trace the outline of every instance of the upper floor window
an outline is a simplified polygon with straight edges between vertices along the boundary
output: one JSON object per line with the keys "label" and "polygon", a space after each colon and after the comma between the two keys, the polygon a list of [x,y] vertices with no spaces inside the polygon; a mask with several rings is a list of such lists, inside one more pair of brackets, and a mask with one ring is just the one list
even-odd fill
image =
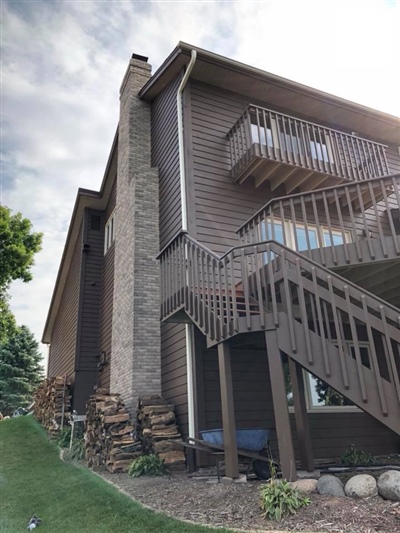
{"label": "upper floor window", "polygon": [[105,226],[104,245],[104,254],[106,254],[109,249],[114,241],[115,239],[115,211],[113,211],[113,212],[107,221]]}

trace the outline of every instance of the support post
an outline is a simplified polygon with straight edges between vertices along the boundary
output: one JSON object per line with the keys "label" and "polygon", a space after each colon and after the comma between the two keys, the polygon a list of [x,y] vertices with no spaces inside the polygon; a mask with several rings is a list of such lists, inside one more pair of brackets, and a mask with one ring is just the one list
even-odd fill
{"label": "support post", "polygon": [[301,366],[289,357],[289,367],[292,387],[296,424],[302,468],[307,471],[314,471],[314,462],[308,416],[305,398],[305,386],[303,372]]}
{"label": "support post", "polygon": [[277,434],[280,462],[283,478],[289,481],[295,481],[297,476],[293,445],[286,394],[283,368],[281,356],[277,340],[277,334],[274,329],[273,331],[266,331],[265,335],[271,385],[276,429]]}
{"label": "support post", "polygon": [[237,449],[234,404],[232,374],[231,367],[230,348],[227,341],[218,344],[218,354],[221,396],[222,417],[225,457],[225,473],[226,477],[234,479],[239,477],[239,473]]}

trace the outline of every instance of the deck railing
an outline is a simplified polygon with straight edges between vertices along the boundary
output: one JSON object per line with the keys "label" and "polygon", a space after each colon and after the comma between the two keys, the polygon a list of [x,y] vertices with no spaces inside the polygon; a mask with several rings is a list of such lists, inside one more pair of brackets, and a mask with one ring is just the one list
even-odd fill
{"label": "deck railing", "polygon": [[352,135],[254,105],[249,105],[243,114],[237,121],[228,134],[230,149],[232,176],[236,180],[255,157],[262,158],[281,163],[290,165],[347,180],[359,181],[389,174],[389,170],[385,150],[385,145],[361,138],[357,134]]}
{"label": "deck railing", "polygon": [[[220,342],[238,333],[281,328],[282,349],[319,377],[338,390],[360,405],[371,403],[371,410],[381,418],[389,416],[393,405],[397,411],[390,425],[400,432],[399,404],[400,400],[400,310],[396,308],[300,254],[272,241],[233,248],[220,258],[186,234],[181,233],[160,254],[162,288],[161,316],[164,320],[183,310],[211,341]],[[362,347],[368,342],[367,353]],[[373,383],[374,393],[369,389]]]}
{"label": "deck railing", "polygon": [[[400,209],[400,174],[355,183],[344,184],[315,191],[277,198],[270,201],[251,218],[237,230],[242,243],[247,244],[272,239],[298,251],[309,251],[319,249],[321,264],[326,265],[325,256],[329,247],[334,261],[337,265],[336,246],[354,243],[358,261],[376,259],[376,245],[381,248],[382,259],[387,258],[389,253],[386,245],[387,237],[392,237],[396,255],[400,255],[399,230],[392,214]],[[348,247],[344,246],[345,261],[349,262]],[[366,241],[367,247],[361,247],[361,241]]]}

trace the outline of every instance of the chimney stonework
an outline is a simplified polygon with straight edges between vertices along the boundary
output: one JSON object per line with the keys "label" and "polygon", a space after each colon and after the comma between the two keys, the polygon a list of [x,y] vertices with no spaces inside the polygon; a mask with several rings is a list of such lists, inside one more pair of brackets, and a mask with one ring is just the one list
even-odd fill
{"label": "chimney stonework", "polygon": [[160,289],[159,266],[156,259],[159,249],[159,185],[157,168],[151,168],[151,111],[150,104],[139,99],[138,93],[151,75],[151,66],[139,59],[131,59],[121,87],[118,144],[118,160],[116,214],[114,289],[112,335],[111,380],[110,390],[121,394],[129,412],[134,415],[139,395],[160,394],[161,390],[160,318]]}

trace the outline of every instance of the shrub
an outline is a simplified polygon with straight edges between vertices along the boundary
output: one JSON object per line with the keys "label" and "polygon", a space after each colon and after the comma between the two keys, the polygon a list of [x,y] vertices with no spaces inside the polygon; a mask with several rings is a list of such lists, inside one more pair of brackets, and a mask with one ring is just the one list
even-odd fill
{"label": "shrub", "polygon": [[134,477],[139,477],[143,475],[152,476],[162,476],[168,474],[163,460],[156,455],[143,455],[132,461],[128,471],[129,476]]}
{"label": "shrub", "polygon": [[273,477],[267,484],[261,487],[261,508],[263,512],[263,517],[279,521],[286,515],[291,514],[295,514],[298,509],[304,506],[308,506],[311,502],[310,498],[302,496],[297,489],[293,488],[288,482],[284,480],[277,482]]}
{"label": "shrub", "polygon": [[71,460],[80,461],[84,459],[85,455],[85,443],[83,439],[77,439],[73,440],[71,448],[67,450],[68,451],[64,454],[64,458],[67,460]]}
{"label": "shrub", "polygon": [[349,449],[341,456],[340,460],[341,464],[352,465],[350,466],[363,465],[368,465],[375,464],[375,458],[371,455],[361,450],[356,448],[354,444],[351,444]]}

